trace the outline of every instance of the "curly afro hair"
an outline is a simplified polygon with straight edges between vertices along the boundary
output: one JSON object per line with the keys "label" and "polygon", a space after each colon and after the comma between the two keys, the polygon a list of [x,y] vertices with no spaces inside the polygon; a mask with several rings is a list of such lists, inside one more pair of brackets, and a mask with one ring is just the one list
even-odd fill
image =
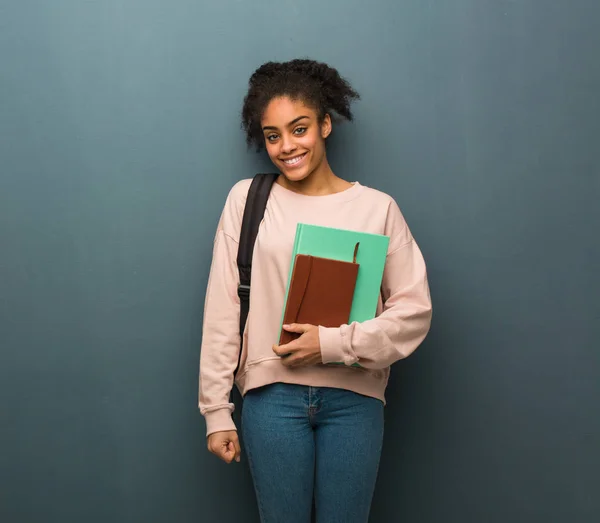
{"label": "curly afro hair", "polygon": [[341,77],[337,70],[323,63],[307,59],[296,59],[288,62],[268,62],[259,67],[250,77],[248,93],[245,97],[242,112],[242,128],[246,134],[246,141],[249,147],[254,146],[260,151],[264,146],[264,139],[261,124],[263,113],[272,99],[282,96],[287,96],[294,100],[301,100],[316,111],[321,122],[327,113],[333,117],[337,116],[350,122],[353,118],[350,107],[351,103],[361,97],[345,79]]}

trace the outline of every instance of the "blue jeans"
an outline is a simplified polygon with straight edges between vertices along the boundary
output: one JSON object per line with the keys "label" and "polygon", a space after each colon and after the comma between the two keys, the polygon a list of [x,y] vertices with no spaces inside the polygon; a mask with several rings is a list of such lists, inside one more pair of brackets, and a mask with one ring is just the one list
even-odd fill
{"label": "blue jeans", "polygon": [[317,523],[367,523],[378,469],[383,437],[383,402],[342,389],[276,383],[250,391],[245,396],[242,413],[243,442],[254,484],[262,523],[310,523],[314,495]]}

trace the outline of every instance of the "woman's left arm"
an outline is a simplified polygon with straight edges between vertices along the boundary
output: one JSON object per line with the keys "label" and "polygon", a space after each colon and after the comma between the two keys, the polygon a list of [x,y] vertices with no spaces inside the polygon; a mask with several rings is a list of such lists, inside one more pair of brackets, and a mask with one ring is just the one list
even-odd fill
{"label": "woman's left arm", "polygon": [[272,348],[277,355],[284,356],[283,363],[292,366],[320,363],[343,363],[347,365],[358,363],[362,367],[374,369],[385,368],[393,363],[410,355],[423,341],[430,328],[432,308],[425,263],[421,252],[411,233],[397,204],[392,199],[388,210],[385,231],[390,238],[390,247],[387,257],[382,283],[383,311],[377,318],[360,323],[356,322],[336,328],[317,327],[310,325],[293,325],[289,330],[302,336],[287,345]]}
{"label": "woman's left arm", "polygon": [[385,368],[393,363],[410,355],[421,343],[429,331],[432,313],[432,308],[425,263],[420,249],[411,236],[407,241],[390,252],[387,257],[382,286],[382,293],[384,300],[384,308],[382,313],[374,319],[359,323],[354,323],[337,328],[329,328],[319,327],[319,338],[323,363],[341,362],[347,365],[359,364],[363,367],[372,369]]}

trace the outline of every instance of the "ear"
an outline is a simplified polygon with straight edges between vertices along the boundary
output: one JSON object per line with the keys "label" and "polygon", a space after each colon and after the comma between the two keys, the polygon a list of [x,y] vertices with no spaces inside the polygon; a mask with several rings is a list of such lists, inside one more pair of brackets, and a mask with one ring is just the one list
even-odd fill
{"label": "ear", "polygon": [[321,135],[323,139],[325,139],[331,134],[332,130],[332,120],[330,115],[326,113],[321,124]]}

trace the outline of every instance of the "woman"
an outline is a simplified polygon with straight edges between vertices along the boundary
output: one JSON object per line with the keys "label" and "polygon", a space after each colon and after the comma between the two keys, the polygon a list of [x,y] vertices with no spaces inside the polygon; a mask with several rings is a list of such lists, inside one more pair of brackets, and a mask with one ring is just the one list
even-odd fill
{"label": "woman", "polygon": [[[280,174],[271,192],[254,250],[250,310],[245,330],[240,366],[234,380],[245,399],[242,415],[243,438],[263,523],[309,523],[313,497],[318,523],[365,523],[368,517],[382,447],[384,394],[391,364],[413,352],[427,335],[431,317],[431,306],[424,259],[392,197],[357,183],[351,183],[335,175],[327,160],[326,141],[332,130],[332,116],[352,120],[351,102],[360,97],[333,67],[309,60],[294,60],[286,63],[265,63],[251,77],[242,112],[242,125],[249,145],[264,147]],[[375,319],[331,329],[307,324],[285,326],[286,330],[302,335],[290,344],[276,347],[296,227],[298,222],[383,234],[390,238],[378,315]],[[249,179],[236,184],[229,194],[218,226],[206,299],[200,369],[200,409],[206,420],[209,450],[228,463],[240,460],[240,445],[229,399],[240,352],[237,248]],[[326,365],[340,361],[346,365]]]}

